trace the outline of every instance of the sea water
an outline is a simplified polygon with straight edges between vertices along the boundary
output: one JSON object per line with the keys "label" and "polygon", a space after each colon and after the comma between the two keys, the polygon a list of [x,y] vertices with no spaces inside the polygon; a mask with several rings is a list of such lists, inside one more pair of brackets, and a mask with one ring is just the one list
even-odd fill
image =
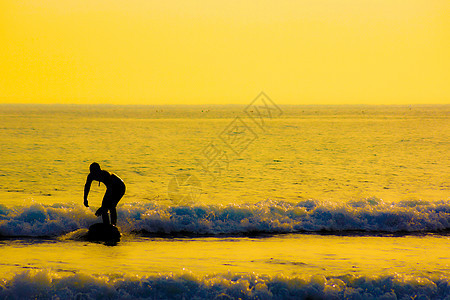
{"label": "sea water", "polygon": [[[77,298],[81,299],[112,298],[188,299],[193,298],[243,299],[328,298],[368,299],[443,299],[450,296],[450,269],[449,128],[450,106],[274,106],[266,111],[240,106],[60,106],[2,105],[0,109],[0,298]],[[118,244],[86,242],[85,237],[89,226],[101,220],[93,215],[101,202],[106,187],[93,183],[89,197],[90,208],[83,207],[83,190],[89,167],[93,161],[120,176],[127,184],[127,193],[118,205],[118,226],[124,235]]]}

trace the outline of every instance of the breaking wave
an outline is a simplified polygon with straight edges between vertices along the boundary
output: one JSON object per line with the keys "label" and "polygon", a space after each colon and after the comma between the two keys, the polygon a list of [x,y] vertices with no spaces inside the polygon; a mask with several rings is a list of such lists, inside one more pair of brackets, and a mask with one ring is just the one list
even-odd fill
{"label": "breaking wave", "polygon": [[450,299],[450,282],[444,278],[421,277],[395,274],[391,276],[369,277],[349,275],[326,277],[322,275],[315,275],[308,278],[290,277],[281,275],[271,276],[265,276],[254,274],[235,274],[231,273],[200,276],[187,272],[176,275],[172,274],[142,277],[121,275],[97,276],[78,274],[62,276],[47,270],[29,270],[15,275],[12,279],[0,281],[0,298],[5,299],[146,299],[279,299]]}
{"label": "breaking wave", "polygon": [[[126,203],[118,207],[119,221],[118,226],[126,233],[139,233],[153,235],[168,235],[209,236],[293,233],[321,233],[340,234],[348,232],[360,232],[368,234],[383,233],[415,233],[448,232],[450,228],[450,201],[430,202],[415,200],[392,203],[387,203],[375,198],[341,204],[308,200],[295,203],[268,200],[254,204],[232,205],[163,206],[156,203]],[[0,205],[0,236],[9,237],[19,236],[46,237],[60,236],[86,227],[101,220],[93,215],[92,211],[77,204],[63,204],[45,205],[36,203],[30,206],[23,206],[10,208]]]}

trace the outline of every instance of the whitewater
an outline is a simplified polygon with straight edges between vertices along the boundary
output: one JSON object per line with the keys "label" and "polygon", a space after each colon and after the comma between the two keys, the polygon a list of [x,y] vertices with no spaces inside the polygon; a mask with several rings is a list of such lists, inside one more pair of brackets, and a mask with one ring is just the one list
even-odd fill
{"label": "whitewater", "polygon": [[[378,199],[371,198],[339,205],[328,203],[319,203],[313,200],[290,203],[279,201],[265,201],[254,204],[228,205],[160,206],[150,203],[128,203],[119,206],[120,218],[118,225],[122,232],[156,236],[222,236],[245,236],[261,234],[277,234],[296,233],[365,234],[390,233],[405,234],[438,233],[447,234],[450,230],[450,201],[442,201],[431,203],[420,201],[410,201],[387,204]],[[57,204],[50,205],[34,204],[30,206],[9,208],[0,205],[0,237],[57,237],[88,227],[98,221],[90,209],[82,207],[78,204]]]}
{"label": "whitewater", "polygon": [[4,287],[0,288],[0,297],[11,299],[37,298],[80,299],[96,299],[100,298],[115,299],[214,299],[381,299],[410,299],[419,295],[418,299],[448,299],[450,291],[449,281],[442,279],[414,278],[396,276],[377,278],[369,278],[349,276],[335,277],[314,276],[309,279],[291,278],[280,276],[272,277],[268,276],[229,274],[198,277],[189,273],[175,276],[171,275],[157,277],[131,278],[99,278],[92,276],[78,274],[61,278],[45,271],[25,272],[17,275]]}

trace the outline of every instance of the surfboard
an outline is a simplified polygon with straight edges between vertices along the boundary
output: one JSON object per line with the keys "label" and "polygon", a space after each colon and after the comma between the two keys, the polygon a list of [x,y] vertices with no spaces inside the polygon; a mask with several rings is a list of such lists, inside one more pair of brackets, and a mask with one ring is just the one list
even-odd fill
{"label": "surfboard", "polygon": [[109,224],[99,223],[97,223],[90,226],[88,232],[87,237],[88,241],[97,241],[112,242],[116,242],[120,241],[121,235],[121,234],[117,227],[114,226]]}

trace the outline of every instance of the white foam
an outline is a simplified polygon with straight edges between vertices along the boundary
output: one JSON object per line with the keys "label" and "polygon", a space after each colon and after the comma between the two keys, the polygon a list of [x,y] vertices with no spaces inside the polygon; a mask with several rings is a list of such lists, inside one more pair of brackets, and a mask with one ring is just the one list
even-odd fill
{"label": "white foam", "polygon": [[145,298],[160,299],[313,299],[450,299],[450,284],[449,279],[401,275],[395,274],[391,276],[375,277],[371,278],[360,276],[347,275],[332,277],[326,277],[322,275],[316,275],[306,278],[281,276],[266,276],[253,274],[236,274],[232,273],[201,276],[188,272],[176,275],[170,274],[146,277],[129,276],[116,274],[108,276],[93,276],[80,273],[66,276],[62,276],[47,270],[30,270],[16,275],[12,279],[4,281],[0,288],[0,299],[30,299],[34,298],[57,299],[141,299]]}
{"label": "white foam", "polygon": [[[329,232],[334,233],[358,231],[370,234],[382,232],[396,233],[437,232],[450,230],[450,201],[442,201],[429,203],[418,201],[402,202],[389,204],[374,198],[343,204],[322,202],[310,200],[297,203],[266,201],[254,204],[235,205],[161,206],[151,203],[131,203],[118,206],[119,226],[125,232],[141,232],[149,234],[162,234],[175,235],[180,234],[195,235],[245,235],[261,233]],[[50,205],[34,204],[27,207],[16,207],[12,208],[0,207],[0,236],[60,236],[81,229],[101,220],[93,215],[92,211],[76,204],[60,204]]]}
{"label": "white foam", "polygon": [[5,236],[17,236],[46,237],[59,236],[64,234],[81,228],[85,228],[94,223],[97,219],[91,211],[79,205],[71,204],[63,204],[45,205],[36,203],[29,206],[17,206],[10,209],[6,208],[3,209],[3,214],[0,214],[0,235]]}
{"label": "white foam", "polygon": [[378,199],[371,198],[355,203],[351,202],[344,204],[329,203],[310,200],[300,202],[295,204],[281,201],[266,201],[254,204],[219,206],[156,206],[152,204],[128,204],[121,207],[121,215],[125,220],[122,226],[131,231],[141,231],[151,233],[171,234],[216,235],[226,234],[234,235],[260,233],[282,233],[327,231],[333,233],[353,231],[372,232],[428,232],[445,231],[450,229],[450,201],[442,201],[434,203],[407,203],[403,202],[390,204],[385,203]]}

